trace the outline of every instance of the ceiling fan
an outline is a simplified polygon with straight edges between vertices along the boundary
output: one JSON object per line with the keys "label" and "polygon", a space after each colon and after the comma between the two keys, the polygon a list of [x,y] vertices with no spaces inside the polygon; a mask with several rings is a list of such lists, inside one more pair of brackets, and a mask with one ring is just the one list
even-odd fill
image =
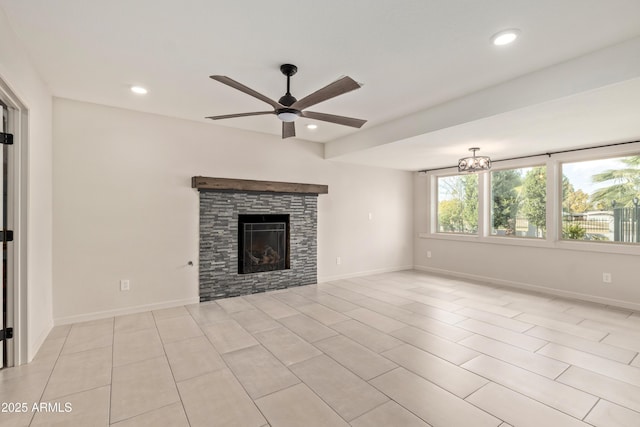
{"label": "ceiling fan", "polygon": [[282,139],[296,136],[294,121],[299,117],[303,117],[358,128],[362,127],[366,122],[365,120],[304,110],[319,103],[359,88],[362,86],[349,77],[345,76],[299,100],[290,94],[290,79],[297,71],[297,66],[290,64],[284,64],[279,67],[281,71],[287,78],[287,92],[277,101],[273,100],[238,82],[226,76],[214,75],[209,77],[267,103],[273,106],[274,110],[214,116],[206,117],[209,119],[216,120],[240,117],[274,114],[282,121]]}

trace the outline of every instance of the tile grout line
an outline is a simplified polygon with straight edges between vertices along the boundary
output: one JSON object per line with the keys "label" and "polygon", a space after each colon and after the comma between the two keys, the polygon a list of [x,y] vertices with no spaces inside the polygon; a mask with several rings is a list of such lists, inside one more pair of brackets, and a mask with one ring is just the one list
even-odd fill
{"label": "tile grout line", "polygon": [[[401,404],[394,399],[389,396],[388,396],[381,391],[376,388],[376,389],[386,396],[389,400],[380,404],[360,415],[353,420],[351,421],[354,421],[375,410],[389,403],[389,402],[393,402],[397,404],[397,405],[416,417],[417,418],[425,423],[425,424],[430,425],[426,420]],[[376,387],[372,385],[372,387],[374,387],[375,388]]]}
{"label": "tile grout line", "polygon": [[[477,407],[476,405],[468,401],[467,399],[476,392],[490,384],[494,384],[504,388],[512,392],[522,396],[547,407],[555,411],[563,414],[577,420],[583,420],[587,415],[593,408],[595,404],[589,409],[583,418],[579,418],[551,405],[546,403],[505,385],[501,383],[492,380],[480,374],[467,370],[467,371],[479,376],[483,378],[488,381],[488,383],[480,387],[475,391],[463,399],[469,403]],[[592,396],[596,398],[596,403],[601,399],[600,397],[592,394],[583,390],[578,389],[570,385],[558,382],[558,383],[569,387],[573,389],[586,394]],[[498,418],[495,414],[489,414],[497,418]],[[549,380],[556,382],[556,381],[552,379]]]}
{"label": "tile grout line", "polygon": [[[569,364],[567,363],[568,366],[557,375],[557,376],[551,379],[554,381],[563,384],[565,384],[561,382],[557,380],[572,367],[576,366],[575,365]],[[569,387],[576,388],[572,386],[571,386]],[[563,362],[561,363],[565,363],[567,362]],[[580,389],[575,388],[578,390]],[[556,360],[555,358],[554,360]]]}
{"label": "tile grout line", "polygon": [[[262,412],[255,401],[282,391],[296,386],[302,384],[306,387],[319,399],[339,417],[344,420],[347,424],[351,424],[340,414],[312,388],[307,384],[294,372],[279,359],[254,336],[254,335],[239,324],[241,328],[255,339],[258,343],[257,345],[261,347],[273,357],[289,372],[299,381],[297,384],[293,384],[289,386],[266,394],[254,400],[249,394],[242,383],[231,368],[228,368],[234,377],[243,388],[249,397],[265,419],[270,424],[268,417]],[[312,359],[324,355],[328,357],[322,350],[317,348],[314,344],[316,342],[310,342],[300,337],[298,337],[322,353],[321,354],[291,365],[292,366]],[[273,319],[284,328],[295,335],[298,336],[295,332],[286,327],[286,325],[280,323],[277,319]],[[290,306],[295,310],[299,312],[299,314],[306,316],[305,314],[300,312],[297,308]],[[280,301],[282,302],[288,305],[286,302]],[[308,316],[310,319],[315,320]]]}
{"label": "tile grout line", "polygon": [[131,416],[118,421],[117,422],[113,424],[109,424],[109,426],[114,425],[114,426],[120,423],[131,420],[137,417],[144,415],[149,414],[158,410],[166,408],[176,404],[178,402],[174,402],[167,404],[154,409],[151,409],[142,413]]}
{"label": "tile grout line", "polygon": [[[538,349],[532,350],[509,343],[488,335],[478,332],[462,327],[461,328],[475,335],[477,335],[503,343],[522,350],[535,353],[536,352],[548,344],[549,342],[546,340],[530,336],[523,333],[517,333],[501,327],[484,322],[477,320],[475,320],[484,324],[491,326],[504,330],[506,332],[511,332],[515,334],[519,334],[531,338],[538,340],[545,341]],[[470,337],[463,337],[456,341],[451,342],[457,343]],[[447,338],[439,337],[445,339]]]}
{"label": "tile grout line", "polygon": [[[39,399],[38,398],[38,403],[42,402],[42,399],[51,379],[54,370],[57,365],[59,360],[62,355],[62,352],[67,342],[68,337],[72,330],[73,326],[72,326],[67,333],[64,338],[64,342],[57,356],[49,374],[46,382]],[[28,425],[31,426],[36,415],[34,411],[31,415]]]}
{"label": "tile grout line", "polygon": [[114,316],[113,320],[112,337],[112,343],[111,366],[110,374],[109,389],[109,403],[108,422],[109,427],[111,424],[112,400],[113,402],[113,374],[114,366],[115,344],[115,326],[116,322]]}
{"label": "tile grout line", "polygon": [[[251,396],[248,391],[225,360],[223,356],[224,353],[220,353],[208,336],[200,324],[197,321],[196,323],[203,333],[204,336],[217,353],[225,367],[231,374],[235,380],[239,385],[245,393],[248,398],[249,398],[253,405],[267,423],[267,426],[271,424],[269,420],[259,407],[256,402]],[[249,332],[239,323],[234,319],[230,318],[233,320],[247,333],[254,339],[256,338]],[[231,313],[227,312],[223,307],[218,305],[229,317]],[[255,308],[259,310],[258,308],[245,299],[246,303],[247,302]],[[187,310],[192,318],[193,317],[191,313],[187,308]],[[263,346],[260,342],[256,340],[260,346]],[[281,391],[290,387],[286,387],[283,389],[277,391]],[[182,403],[182,397],[179,392],[180,397]],[[244,348],[249,348],[255,346],[255,345],[248,347]],[[187,381],[190,379],[186,379],[182,381]],[[185,408],[185,414],[187,413]],[[177,382],[176,385],[177,388]],[[188,419],[188,413],[187,416]]]}
{"label": "tile grout line", "polygon": [[[419,378],[427,382],[437,388],[443,391],[443,392],[463,401],[473,406],[482,412],[486,414],[503,422],[501,418],[470,402],[465,399],[462,399],[450,391],[435,383],[421,376],[414,373]],[[397,369],[404,369],[405,371],[413,373],[412,371],[400,365]],[[479,390],[487,385],[493,381],[488,380],[489,382],[477,389]],[[382,393],[386,395],[383,391],[379,389],[372,384],[372,385]]]}
{"label": "tile grout line", "polygon": [[602,399],[601,397],[597,396],[596,395],[597,399],[596,402],[594,404],[585,415],[582,419],[582,421],[587,422],[586,419],[589,415]]}
{"label": "tile grout line", "polygon": [[[348,424],[350,424],[350,422],[334,409],[332,405],[320,396],[311,386],[306,383],[294,372],[290,368],[290,366],[293,366],[321,356],[325,356],[334,361],[345,369],[350,372],[359,379],[368,384],[377,390],[390,400],[390,397],[385,394],[372,385],[366,380],[362,378],[354,372],[344,366],[338,361],[334,359],[329,355],[324,352],[320,349],[315,346],[315,343],[334,337],[329,337],[312,342],[307,341],[307,340],[300,337],[293,331],[292,331],[283,324],[281,326],[310,345],[321,353],[321,354],[287,366],[279,359],[267,348],[250,332],[240,325],[245,331],[258,341],[259,345],[280,363],[289,372],[297,378],[299,382],[290,386],[286,387],[282,389],[271,392],[257,398],[256,400],[261,399],[265,397],[282,391],[298,385],[302,384],[306,387],[319,399],[338,416],[342,419]],[[325,325],[310,317],[305,314],[300,312],[296,307],[290,306],[300,314],[310,318],[311,319],[336,332],[339,335],[333,335],[336,336],[342,335],[337,331],[336,331],[328,325]],[[235,372],[229,368],[232,373],[235,378]],[[252,400],[257,407],[255,400],[249,396]],[[276,319],[271,318],[278,323],[281,323]],[[236,376],[236,380],[242,385],[242,384]],[[264,418],[267,420],[269,419],[263,414]],[[362,414],[355,418],[354,420],[363,415]],[[280,301],[288,305],[285,301]]]}
{"label": "tile grout line", "polygon": [[[602,344],[607,346],[612,347],[618,350],[623,350],[631,352],[635,352],[632,350],[626,349],[602,342],[607,335],[600,341],[594,341],[569,333],[555,330],[541,326],[536,325],[536,327],[539,327],[547,329],[563,334],[569,335],[575,338],[584,340],[590,343],[595,344]],[[538,339],[542,339],[554,344],[563,345],[569,348],[587,353],[607,359],[613,361],[621,362],[615,359],[611,359],[606,356],[602,356],[587,350],[580,349],[570,345],[563,344],[559,342],[542,338]],[[528,330],[523,333],[529,336],[533,336],[531,335],[527,334]],[[534,336],[532,337],[538,338]]]}
{"label": "tile grout line", "polygon": [[[506,420],[481,408],[473,403],[467,400],[468,398],[477,393],[484,388],[489,386],[490,384],[494,384],[505,387],[485,378],[485,377],[480,376],[488,381],[488,382],[478,388],[463,399],[462,400],[475,407],[481,410],[497,419],[501,422],[498,426],[499,427],[504,423],[508,423]],[[514,392],[523,396],[522,394],[515,391],[508,389]],[[529,396],[524,396],[527,397]]]}
{"label": "tile grout line", "polygon": [[[155,328],[159,338],[162,348],[164,356],[172,376],[174,382],[174,386],[180,400],[181,405],[188,423],[191,427],[191,422],[189,418],[189,414],[187,412],[179,389],[178,384],[175,378],[172,367],[167,354],[166,355],[165,343],[163,340],[157,325],[157,320],[152,310],[151,314],[154,322]],[[191,319],[195,321],[186,306],[180,306],[185,308]],[[173,405],[175,402],[170,404],[165,406]],[[143,414],[139,414],[135,416],[142,415]],[[153,410],[161,409],[157,408]],[[151,412],[150,410],[146,413]],[[199,325],[197,326],[201,329]]]}
{"label": "tile grout line", "polygon": [[[535,374],[548,379],[553,380],[555,379],[546,376],[522,366],[517,365],[514,363],[499,358],[483,352],[484,351],[477,350],[472,347],[468,346],[464,344],[460,343],[459,345],[461,345],[468,349],[469,349],[487,357],[489,357],[523,370],[533,374]],[[530,354],[551,359],[558,362],[568,365],[563,371],[574,365],[569,364],[569,363],[558,360],[545,355],[539,354],[536,352],[529,352]],[[475,357],[458,365],[453,365],[463,368],[462,365],[477,357],[476,355]],[[526,350],[521,349],[514,347],[515,348],[526,352]],[[427,353],[431,354],[437,357],[439,357],[429,352]]]}

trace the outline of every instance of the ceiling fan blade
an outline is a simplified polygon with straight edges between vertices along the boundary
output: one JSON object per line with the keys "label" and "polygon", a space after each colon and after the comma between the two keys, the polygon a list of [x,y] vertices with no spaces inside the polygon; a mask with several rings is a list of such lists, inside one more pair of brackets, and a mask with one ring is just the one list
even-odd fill
{"label": "ceiling fan blade", "polygon": [[234,118],[239,117],[254,116],[258,115],[275,114],[275,111],[263,111],[261,112],[253,112],[245,113],[231,114],[225,115],[213,116],[205,117],[208,119],[216,120]]}
{"label": "ceiling fan blade", "polygon": [[291,137],[295,137],[295,126],[294,122],[282,122],[282,139],[285,139]]}
{"label": "ceiling fan blade", "polygon": [[342,116],[320,113],[308,111],[302,111],[301,115],[306,118],[318,120],[348,126],[357,128],[361,128],[368,120],[364,120]]}
{"label": "ceiling fan blade", "polygon": [[301,110],[340,95],[360,88],[360,84],[349,77],[345,76],[301,99],[292,104],[290,108]]}
{"label": "ceiling fan blade", "polygon": [[274,100],[273,100],[246,86],[226,76],[212,75],[210,78],[227,85],[238,90],[265,102],[271,105],[275,108],[283,108],[283,105]]}

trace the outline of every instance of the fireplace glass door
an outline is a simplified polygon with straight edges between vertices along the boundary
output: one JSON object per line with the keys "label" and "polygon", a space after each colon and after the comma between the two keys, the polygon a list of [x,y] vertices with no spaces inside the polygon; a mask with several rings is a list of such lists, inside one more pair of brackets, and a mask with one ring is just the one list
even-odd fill
{"label": "fireplace glass door", "polygon": [[244,274],[289,269],[289,244],[288,215],[239,215],[239,273]]}

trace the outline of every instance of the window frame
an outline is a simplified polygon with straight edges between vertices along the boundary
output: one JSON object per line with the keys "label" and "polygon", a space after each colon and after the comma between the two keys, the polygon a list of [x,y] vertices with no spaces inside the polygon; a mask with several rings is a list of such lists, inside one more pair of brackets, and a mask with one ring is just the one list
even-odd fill
{"label": "window frame", "polygon": [[[580,249],[592,251],[596,251],[599,246],[603,247],[603,252],[625,253],[636,254],[640,254],[640,242],[636,243],[632,243],[611,241],[599,241],[581,240],[567,239],[563,238],[561,225],[563,220],[562,213],[563,192],[562,183],[560,180],[559,187],[559,194],[560,212],[556,219],[560,226],[560,232],[558,238],[558,244],[562,246],[568,244],[570,247],[576,244],[581,245],[585,245]],[[558,162],[559,173],[562,174],[562,166],[566,163],[575,163],[600,160],[606,160],[614,158],[628,157],[636,155],[640,155],[640,145],[635,149],[629,150],[625,150],[621,152],[611,152],[604,155],[596,155],[586,152],[577,159],[566,159]],[[633,251],[628,249],[638,249],[638,251]],[[611,250],[604,250],[604,248],[611,248]],[[631,145],[636,146],[636,143]]]}
{"label": "window frame", "polygon": [[[481,226],[480,221],[480,208],[481,210],[480,201],[480,192],[478,192],[478,229],[476,233],[452,232],[444,232],[438,231],[439,227],[438,209],[440,201],[438,195],[439,197],[439,191],[438,180],[442,178],[447,178],[451,177],[464,176],[465,174],[456,173],[443,174],[434,176],[434,186],[435,190],[434,197],[434,221],[435,221],[433,229],[439,234],[453,236],[469,236],[474,237],[480,235]],[[480,176],[478,181],[480,182]]]}
{"label": "window frame", "polygon": [[479,173],[478,184],[478,235],[446,233],[438,232],[437,215],[437,177],[460,175],[455,167],[422,173],[421,179],[427,179],[427,231],[418,233],[418,238],[496,244],[569,250],[634,255],[640,255],[640,243],[600,242],[562,239],[562,164],[567,163],[640,155],[640,142],[623,145],[586,149],[578,151],[536,156],[523,159],[494,162],[492,171],[541,166],[547,167],[547,189],[546,238],[532,238],[491,235],[491,183],[490,174],[486,172]]}
{"label": "window frame", "polygon": [[503,237],[507,239],[527,239],[533,241],[543,241],[547,238],[549,227],[549,218],[548,214],[549,206],[549,180],[548,176],[546,178],[546,182],[547,186],[546,191],[545,227],[545,237],[511,236],[507,236],[493,235],[492,232],[493,227],[492,222],[492,203],[493,199],[492,188],[492,172],[542,167],[547,168],[547,175],[548,175],[548,165],[545,161],[530,163],[524,166],[518,166],[504,167],[504,166],[493,168],[486,173],[488,182],[487,185],[487,198],[488,209],[486,214],[487,216],[487,237]]}

